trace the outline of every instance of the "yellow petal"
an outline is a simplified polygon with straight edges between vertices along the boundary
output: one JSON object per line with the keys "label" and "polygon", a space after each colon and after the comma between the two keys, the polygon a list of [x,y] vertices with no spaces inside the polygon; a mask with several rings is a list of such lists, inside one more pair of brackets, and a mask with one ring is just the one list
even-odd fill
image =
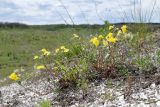
{"label": "yellow petal", "polygon": [[125,33],[127,32],[127,26],[125,25],[124,24],[121,28],[122,32]]}
{"label": "yellow petal", "polygon": [[65,53],[69,52],[69,49],[66,49],[65,47],[64,51]]}
{"label": "yellow petal", "polygon": [[61,46],[60,49],[65,49],[65,46]]}
{"label": "yellow petal", "polygon": [[120,29],[117,33],[118,36],[122,34],[122,31]]}
{"label": "yellow petal", "polygon": [[103,46],[107,46],[107,41],[103,40],[102,42]]}
{"label": "yellow petal", "polygon": [[48,51],[44,48],[40,50],[43,52]]}
{"label": "yellow petal", "polygon": [[36,67],[37,70],[41,70],[46,68],[45,67],[44,65],[40,65]]}
{"label": "yellow petal", "polygon": [[51,54],[51,52],[47,51],[46,51],[42,54],[47,56]]}
{"label": "yellow petal", "polygon": [[9,77],[10,79],[15,81],[19,79],[19,78],[16,73],[12,73]]}
{"label": "yellow petal", "polygon": [[92,43],[94,39],[95,38],[91,38],[90,41]]}
{"label": "yellow petal", "polygon": [[35,55],[33,59],[34,59],[34,60],[39,58],[39,56]]}
{"label": "yellow petal", "polygon": [[113,43],[117,42],[117,38],[111,37],[107,39],[107,41]]}
{"label": "yellow petal", "polygon": [[104,38],[103,35],[99,35],[98,37],[99,39],[103,39]]}
{"label": "yellow petal", "polygon": [[111,30],[115,27],[113,25],[111,26],[109,26],[109,30]]}
{"label": "yellow petal", "polygon": [[91,39],[90,42],[96,46],[97,48],[99,45],[99,41],[97,37],[95,37]]}
{"label": "yellow petal", "polygon": [[76,34],[73,34],[74,38],[78,38],[80,37]]}
{"label": "yellow petal", "polygon": [[56,49],[55,52],[58,53],[59,51],[59,49]]}
{"label": "yellow petal", "polygon": [[109,38],[113,37],[113,33],[109,33],[106,37],[106,39]]}

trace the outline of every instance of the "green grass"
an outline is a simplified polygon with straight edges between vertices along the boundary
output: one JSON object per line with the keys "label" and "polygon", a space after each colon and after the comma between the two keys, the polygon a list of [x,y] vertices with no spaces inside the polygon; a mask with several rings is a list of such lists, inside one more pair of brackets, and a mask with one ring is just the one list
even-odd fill
{"label": "green grass", "polygon": [[52,106],[50,101],[48,100],[44,100],[39,104],[35,105],[35,107],[51,107]]}
{"label": "green grass", "polygon": [[19,29],[13,28],[15,29],[0,29],[0,79],[2,79],[9,75],[13,70],[18,69],[21,67],[23,67],[26,69],[33,67],[34,63],[33,58],[34,54],[41,49],[44,48],[48,49],[53,50],[60,45],[69,44],[69,37],[70,39],[73,35],[73,33],[79,34],[81,36],[87,36],[91,34],[94,34],[98,31],[95,29],[77,28],[78,29],[66,28],[53,31],[52,31],[33,29],[27,28],[29,29]]}

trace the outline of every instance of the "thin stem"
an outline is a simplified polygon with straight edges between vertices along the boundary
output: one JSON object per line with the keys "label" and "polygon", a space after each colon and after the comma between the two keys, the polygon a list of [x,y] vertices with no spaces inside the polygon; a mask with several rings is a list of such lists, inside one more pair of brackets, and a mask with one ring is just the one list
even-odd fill
{"label": "thin stem", "polygon": [[148,22],[150,22],[153,15],[154,10],[157,2],[157,0],[155,0],[153,6],[153,7],[151,11],[150,17]]}
{"label": "thin stem", "polygon": [[71,16],[69,12],[66,7],[61,0],[59,0],[59,1],[64,9],[65,9],[74,27],[75,24],[72,17]]}

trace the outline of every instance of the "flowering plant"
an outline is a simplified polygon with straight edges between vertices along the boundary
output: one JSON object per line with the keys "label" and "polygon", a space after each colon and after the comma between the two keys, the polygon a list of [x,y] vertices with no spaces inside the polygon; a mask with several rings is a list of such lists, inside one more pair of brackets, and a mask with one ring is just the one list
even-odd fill
{"label": "flowering plant", "polygon": [[[51,50],[44,48],[40,50],[37,54],[32,57],[35,63],[34,69],[41,72],[37,73],[42,73],[50,79],[48,80],[53,80],[59,87],[64,88],[73,86],[81,88],[86,89],[89,82],[94,80],[98,78],[106,78],[113,77],[124,76],[128,75],[130,68],[128,67],[135,67],[143,71],[145,71],[149,66],[145,66],[150,64],[150,57],[144,56],[142,59],[143,52],[147,52],[150,47],[141,49],[140,46],[143,46],[144,42],[148,40],[148,36],[139,36],[139,33],[135,34],[131,33],[126,25],[122,25],[121,27],[117,27],[113,25],[106,25],[99,33],[93,36],[89,37],[83,37],[77,34],[73,34],[73,37],[69,40],[69,44],[65,45],[64,44],[55,48]],[[9,78],[16,81],[21,79],[16,73],[12,73]]]}

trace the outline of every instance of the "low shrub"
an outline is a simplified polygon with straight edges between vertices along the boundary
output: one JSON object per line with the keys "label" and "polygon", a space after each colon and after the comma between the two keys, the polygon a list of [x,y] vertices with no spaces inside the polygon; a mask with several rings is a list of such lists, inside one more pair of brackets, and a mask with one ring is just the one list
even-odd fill
{"label": "low shrub", "polygon": [[[153,51],[152,46],[153,46],[152,35],[149,33],[141,33],[139,32],[135,33],[129,32],[126,25],[124,25],[119,28],[106,22],[105,28],[100,29],[99,34],[93,36],[87,37],[83,37],[74,33],[73,36],[69,41],[69,44],[60,46],[53,50],[41,49],[34,57],[35,64],[34,68],[41,73],[44,73],[51,76],[60,89],[71,88],[75,87],[76,88],[87,89],[88,83],[97,79],[108,78],[114,78],[122,76],[125,77],[129,74],[134,74],[137,69],[138,75],[147,73],[152,70],[151,68],[155,66],[154,62],[151,57],[149,53]],[[12,80],[18,80],[19,78],[15,74],[11,74]],[[158,57],[158,63],[159,61],[159,50],[156,54]]]}

